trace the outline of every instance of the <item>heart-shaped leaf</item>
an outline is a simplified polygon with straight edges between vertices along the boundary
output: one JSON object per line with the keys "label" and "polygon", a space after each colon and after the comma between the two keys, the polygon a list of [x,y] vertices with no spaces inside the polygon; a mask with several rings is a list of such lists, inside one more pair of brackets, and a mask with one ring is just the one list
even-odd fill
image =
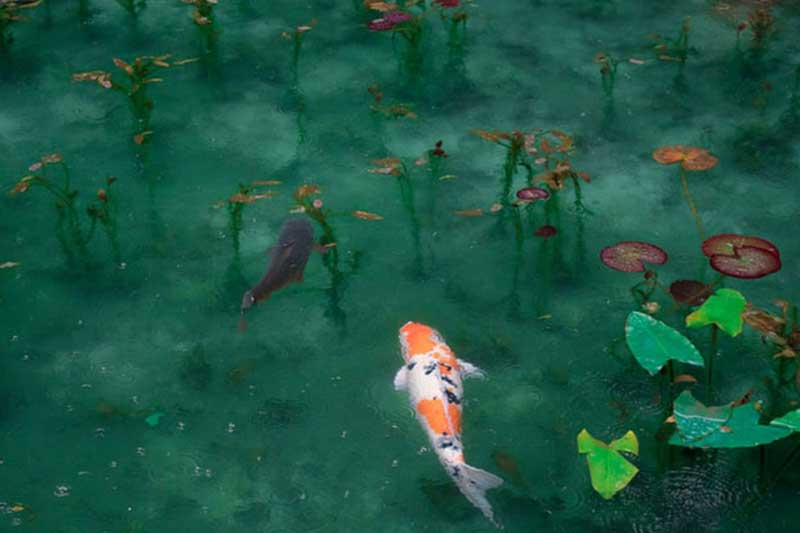
{"label": "heart-shaped leaf", "polygon": [[751,447],[770,443],[788,436],[793,432],[786,428],[759,424],[759,414],[749,402],[736,407],[729,405],[707,407],[692,397],[691,393],[684,391],[676,400],[674,406],[674,414],[678,429],[669,440],[670,444],[679,446],[709,448],[734,448]]}
{"label": "heart-shaped leaf", "polygon": [[584,428],[577,437],[578,448],[579,454],[586,454],[593,488],[605,499],[610,499],[618,492],[626,487],[640,470],[619,453],[624,451],[638,456],[639,448],[638,440],[633,431],[629,431],[622,437],[613,441],[608,445],[590,435]]}
{"label": "heart-shaped leaf", "polygon": [[635,311],[630,313],[627,319],[625,329],[627,344],[639,364],[652,375],[657,374],[669,360],[673,360],[699,366],[704,366],[704,360],[696,348],[688,338],[664,323],[642,312]]}
{"label": "heart-shaped leaf", "polygon": [[741,315],[745,308],[746,300],[740,292],[732,289],[719,289],[704,302],[702,306],[686,317],[686,325],[692,329],[714,324],[729,335],[735,337],[741,333],[743,325],[743,320]]}

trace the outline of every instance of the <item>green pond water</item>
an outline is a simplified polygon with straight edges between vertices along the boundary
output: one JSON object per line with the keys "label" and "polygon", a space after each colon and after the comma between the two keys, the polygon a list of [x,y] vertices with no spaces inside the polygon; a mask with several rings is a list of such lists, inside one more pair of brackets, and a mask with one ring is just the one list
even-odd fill
{"label": "green pond water", "polygon": [[[668,445],[669,393],[663,376],[650,377],[633,359],[624,341],[625,317],[641,307],[628,290],[642,278],[603,267],[598,251],[624,239],[652,242],[670,253],[658,279],[713,279],[675,167],[658,165],[651,156],[657,146],[681,144],[704,147],[720,158],[713,170],[688,173],[689,185],[707,234],[736,233],[765,237],[779,247],[784,268],[759,280],[725,280],[756,306],[776,312],[773,299],[799,300],[800,244],[796,237],[800,167],[800,2],[772,2],[773,32],[759,49],[746,29],[737,48],[736,22],[746,20],[754,2],[598,0],[489,1],[466,5],[467,27],[451,28],[434,14],[425,23],[417,56],[410,56],[404,38],[365,29],[372,15],[355,0],[221,0],[214,12],[215,37],[191,21],[192,7],[176,0],[153,0],[134,18],[112,0],[48,0],[10,28],[15,40],[0,53],[1,261],[20,264],[0,270],[0,530],[57,532],[384,531],[495,531],[494,527],[456,491],[392,377],[401,364],[398,328],[411,319],[437,327],[460,358],[484,368],[489,379],[466,381],[463,438],[468,462],[502,476],[507,482],[488,496],[506,531],[789,531],[797,528],[800,460],[780,468],[799,441],[795,435],[760,449],[692,451]],[[561,130],[575,137],[570,163],[591,175],[578,206],[572,181],[549,200],[523,208],[510,207],[504,188],[505,149],[470,133],[474,130]],[[247,333],[236,333],[242,294],[265,274],[267,250],[296,203],[291,195],[299,185],[316,185],[337,246],[325,256],[312,254],[302,284],[292,284],[249,312]],[[772,418],[788,411],[800,397],[793,379],[776,387],[775,347],[747,328],[737,339],[720,335],[710,398],[703,369],[679,368],[701,380],[685,387],[706,404],[729,403],[751,389]],[[42,187],[6,194],[43,155],[59,152],[68,163],[83,231],[89,231],[86,210],[109,175],[117,178],[107,194],[117,223],[115,247],[99,223],[86,250],[63,250],[54,198]],[[126,97],[94,82],[71,82],[72,73],[103,70],[124,78],[111,59],[168,53],[200,61],[158,71],[147,91],[154,104],[144,145],[131,141],[139,130]],[[576,436],[584,427],[606,443],[633,429],[641,443],[637,477],[610,501],[593,492],[585,457],[577,453]],[[676,37],[686,16],[692,20],[686,64],[658,60],[651,34]],[[228,198],[255,180],[276,180],[275,196],[244,205],[239,230],[232,226]],[[660,318],[687,335],[704,355],[710,350],[709,329],[688,330],[681,324],[687,312],[656,291]],[[379,84],[385,105],[407,103],[418,116],[393,118],[371,110],[370,84]],[[409,168],[409,180],[369,172],[373,159],[399,156]],[[619,60],[613,94],[606,94],[594,56],[601,51]],[[413,163],[440,139],[448,155],[438,168]],[[315,21],[294,59],[293,28]],[[510,184],[510,197],[528,182],[521,166]],[[550,240],[532,236],[545,223],[559,230]],[[60,183],[61,165],[48,164],[44,174]],[[483,217],[458,216],[455,211],[481,208]],[[378,214],[383,220],[356,219],[355,210]]]}

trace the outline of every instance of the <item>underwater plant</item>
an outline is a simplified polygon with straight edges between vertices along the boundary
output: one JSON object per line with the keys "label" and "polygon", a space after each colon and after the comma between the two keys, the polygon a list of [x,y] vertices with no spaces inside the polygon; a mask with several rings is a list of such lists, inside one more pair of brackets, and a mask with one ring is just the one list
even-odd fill
{"label": "underwater plant", "polygon": [[72,77],[73,81],[81,82],[88,81],[95,82],[104,89],[113,90],[125,95],[129,101],[135,121],[135,133],[132,138],[136,144],[143,144],[153,132],[149,129],[151,112],[155,103],[147,96],[147,88],[148,84],[164,82],[163,78],[152,76],[156,71],[195,62],[196,58],[185,59],[168,63],[167,59],[172,58],[171,53],[158,56],[139,56],[130,64],[118,58],[113,58],[114,65],[125,74],[126,78],[125,82],[116,81],[110,72],[102,71],[91,71],[74,73]]}
{"label": "underwater plant", "polygon": [[14,41],[13,37],[8,30],[12,24],[18,22],[27,21],[28,19],[19,14],[19,10],[25,9],[29,9],[37,7],[41,4],[43,0],[4,0],[0,2],[0,50],[4,49]]}
{"label": "underwater plant", "polygon": [[630,430],[622,437],[606,444],[593,436],[584,428],[577,436],[578,453],[586,455],[592,486],[604,499],[609,499],[628,485],[640,470],[624,457],[621,452],[629,453],[635,456],[639,455],[639,442],[634,432]]}
{"label": "underwater plant", "polygon": [[689,40],[689,34],[691,30],[691,17],[685,17],[682,22],[678,37],[674,39],[657,36],[657,44],[653,47],[660,61],[677,62],[683,67],[690,53]]}
{"label": "underwater plant", "polygon": [[317,19],[312,19],[309,24],[296,27],[292,32],[287,31],[281,32],[281,37],[286,40],[290,40],[294,43],[293,52],[293,66],[296,68],[299,62],[300,54],[305,34],[313,29],[317,24]]}
{"label": "underwater plant", "polygon": [[617,69],[620,62],[612,57],[611,55],[603,52],[598,52],[594,58],[594,63],[599,64],[603,90],[607,98],[612,98],[614,90],[616,78]]}
{"label": "underwater plant", "polygon": [[417,115],[413,110],[411,104],[397,103],[387,104],[383,103],[384,94],[377,84],[371,84],[368,88],[368,92],[372,95],[373,101],[370,107],[372,111],[383,115],[390,118],[403,118],[416,119]]}
{"label": "underwater plant", "polygon": [[760,4],[754,6],[748,16],[748,25],[752,33],[753,45],[756,48],[761,48],[765,45],[767,40],[774,31],[775,19],[773,15],[769,4]]}
{"label": "underwater plant", "polygon": [[696,206],[689,189],[686,171],[704,171],[713,168],[718,162],[717,158],[704,149],[690,146],[679,145],[661,147],[655,150],[652,155],[657,162],[663,165],[668,165],[680,163],[680,176],[685,196],[696,224],[701,241],[705,239],[704,235],[703,226]]}
{"label": "underwater plant", "polygon": [[266,180],[264,181],[256,181],[250,184],[240,184],[238,192],[232,195],[227,201],[227,205],[229,216],[229,230],[232,237],[232,242],[235,254],[238,255],[240,247],[240,234],[243,228],[243,214],[245,207],[257,201],[274,197],[277,193],[272,189],[262,193],[254,193],[255,188],[261,186],[269,186],[278,185],[282,182],[274,180]]}
{"label": "underwater plant", "polygon": [[132,15],[135,16],[139,14],[140,12],[146,8],[146,0],[116,0],[118,4],[122,7]]}
{"label": "underwater plant", "polygon": [[[117,225],[110,190],[117,178],[111,177],[106,179],[105,187],[96,190],[96,201],[86,208],[86,214],[89,219],[89,229],[84,228],[79,216],[77,203],[78,191],[72,188],[69,168],[60,153],[53,153],[42,157],[27,169],[32,173],[22,178],[9,192],[11,196],[26,192],[33,187],[40,187],[46,190],[56,199],[57,219],[57,237],[67,257],[71,262],[77,252],[83,260],[88,259],[88,245],[94,236],[97,225],[99,222],[109,240],[115,261],[119,263],[120,255],[117,237]],[[55,165],[61,168],[61,180],[50,176],[47,170]]]}
{"label": "underwater plant", "polygon": [[192,17],[195,23],[199,26],[209,26],[213,24],[214,20],[213,15],[213,11],[219,0],[181,0],[182,2],[193,6],[194,10],[192,13]]}

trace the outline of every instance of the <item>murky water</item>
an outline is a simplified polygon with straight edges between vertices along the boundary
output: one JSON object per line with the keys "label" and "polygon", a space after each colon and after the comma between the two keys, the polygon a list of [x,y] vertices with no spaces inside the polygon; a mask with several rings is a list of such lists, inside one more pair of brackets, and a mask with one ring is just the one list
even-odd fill
{"label": "murky water", "polygon": [[[640,278],[606,269],[598,260],[599,249],[622,240],[653,241],[671,254],[659,277],[712,279],[675,168],[657,165],[650,153],[661,145],[684,144],[706,147],[721,160],[713,170],[688,176],[707,234],[726,232],[761,235],[780,247],[784,269],[758,281],[726,281],[762,308],[778,297],[797,301],[800,247],[794,233],[800,164],[800,3],[773,1],[774,31],[760,49],[747,29],[737,43],[736,22],[746,19],[753,2],[489,1],[466,5],[467,27],[451,33],[448,23],[429,17],[417,56],[409,56],[404,39],[365,29],[372,16],[356,1],[220,0],[211,36],[191,20],[192,7],[175,0],[150,0],[136,18],[111,0],[47,1],[10,29],[16,40],[0,54],[0,177],[9,191],[42,155],[59,152],[69,167],[84,233],[97,188],[106,187],[116,220],[114,245],[100,223],[85,250],[63,251],[55,202],[42,187],[2,198],[0,261],[21,264],[0,270],[2,371],[0,389],[0,528],[52,532],[119,531],[494,531],[494,527],[460,495],[442,470],[392,377],[401,364],[396,330],[409,319],[437,327],[460,357],[485,369],[490,379],[465,382],[464,439],[469,462],[503,476],[507,483],[489,496],[507,531],[780,531],[794,528],[800,483],[797,462],[770,481],[795,442],[791,439],[767,447],[763,468],[757,449],[687,453],[664,443],[664,380],[649,377],[633,362],[622,337],[625,315],[637,307],[628,290]],[[572,185],[517,217],[509,205],[493,214],[491,204],[504,201],[504,149],[469,133],[473,130],[562,130],[574,136],[573,166],[592,175],[577,206]],[[236,333],[241,297],[264,274],[270,248],[302,185],[317,185],[336,248],[324,256],[312,254],[302,285],[293,284],[248,313],[248,332]],[[610,502],[595,493],[574,439],[583,427],[606,442],[634,429],[641,441],[640,474]],[[111,59],[164,54],[200,60],[162,70],[146,89],[153,102],[144,145],[132,141],[141,130],[125,97],[94,82],[71,82],[72,73],[100,70],[121,74]],[[764,380],[774,374],[770,348],[751,330],[738,339],[722,338],[713,400],[730,402],[752,387],[757,398],[768,398]],[[677,36],[685,16],[692,17],[687,64],[658,60],[651,34]],[[237,230],[227,200],[244,184],[270,180],[249,194],[276,193],[243,206]],[[620,60],[612,95],[605,93],[594,56],[600,51]],[[384,93],[381,105],[408,104],[418,118],[391,118],[371,109],[373,83]],[[369,172],[373,159],[399,156],[409,169],[409,180]],[[448,155],[436,168],[414,162],[440,140]],[[543,224],[555,225],[559,234],[547,240],[532,235]],[[709,346],[707,331],[689,331],[701,351]],[[293,28],[309,24],[296,57]],[[679,325],[682,315],[665,308],[660,318]],[[352,217],[355,210],[381,215],[381,221]],[[513,179],[512,191],[527,184],[522,169]],[[455,211],[483,209],[480,218],[455,215]],[[44,166],[51,177],[61,180],[58,163]],[[797,400],[797,389],[787,390],[783,402]]]}

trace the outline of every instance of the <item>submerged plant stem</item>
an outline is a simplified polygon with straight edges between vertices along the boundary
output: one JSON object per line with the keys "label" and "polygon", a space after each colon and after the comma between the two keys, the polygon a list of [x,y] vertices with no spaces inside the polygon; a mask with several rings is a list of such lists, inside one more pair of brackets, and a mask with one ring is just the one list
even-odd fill
{"label": "submerged plant stem", "polygon": [[707,397],[707,403],[712,403],[713,387],[712,383],[713,375],[713,365],[717,350],[718,338],[718,328],[715,324],[711,326],[711,336],[710,351],[706,367],[707,373],[706,377]]}
{"label": "submerged plant stem", "polygon": [[683,187],[684,193],[697,226],[699,236],[701,241],[705,241],[703,227],[695,204],[689,189],[688,182],[685,169],[681,168],[681,180]]}

